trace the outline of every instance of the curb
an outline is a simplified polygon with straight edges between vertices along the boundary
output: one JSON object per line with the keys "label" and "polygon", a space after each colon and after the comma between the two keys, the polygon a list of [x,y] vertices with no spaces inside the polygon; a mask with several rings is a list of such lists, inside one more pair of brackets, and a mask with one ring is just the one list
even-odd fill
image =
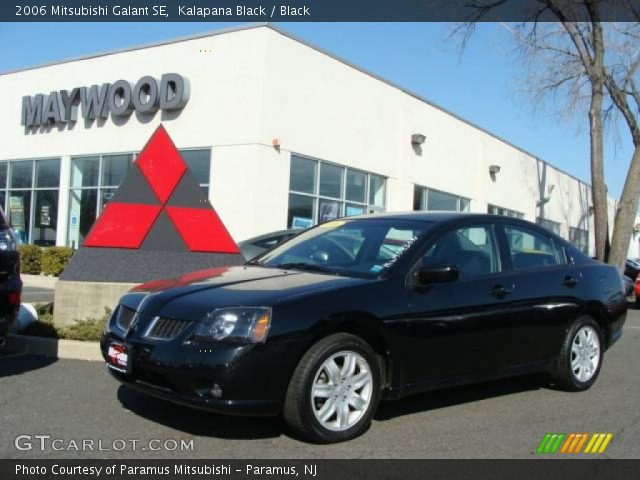
{"label": "curb", "polygon": [[102,356],[98,342],[90,342],[49,338],[9,334],[6,339],[6,350],[16,353],[42,356],[63,359],[69,359],[93,361],[103,361]]}

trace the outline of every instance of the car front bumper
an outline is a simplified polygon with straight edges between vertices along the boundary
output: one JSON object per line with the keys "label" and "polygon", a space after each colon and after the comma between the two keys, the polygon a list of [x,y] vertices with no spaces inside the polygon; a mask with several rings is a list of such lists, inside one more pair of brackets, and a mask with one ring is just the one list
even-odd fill
{"label": "car front bumper", "polygon": [[223,414],[255,416],[275,416],[281,412],[290,376],[295,365],[292,360],[298,356],[292,353],[294,346],[288,342],[278,342],[255,345],[199,345],[176,341],[153,343],[130,339],[125,340],[108,332],[101,340],[101,349],[105,361],[110,341],[122,342],[126,345],[131,366],[127,374],[106,367],[110,373],[126,386],[146,394],[176,403]]}

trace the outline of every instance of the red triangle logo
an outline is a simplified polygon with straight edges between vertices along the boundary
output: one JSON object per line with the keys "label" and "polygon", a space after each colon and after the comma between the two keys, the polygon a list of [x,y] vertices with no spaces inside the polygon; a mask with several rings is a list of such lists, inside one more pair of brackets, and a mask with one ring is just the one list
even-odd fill
{"label": "red triangle logo", "polygon": [[[108,203],[84,241],[84,247],[139,249],[163,211],[167,212],[170,222],[158,222],[158,228],[169,229],[174,228],[182,239],[188,251],[216,253],[239,253],[239,249],[211,204],[206,199],[198,184],[188,171],[187,166],[164,127],[160,124],[137,158],[113,200]],[[140,191],[153,191],[142,201]],[[154,249],[162,250],[154,239]],[[176,232],[166,231],[168,239]],[[173,196],[180,183],[180,192]]]}

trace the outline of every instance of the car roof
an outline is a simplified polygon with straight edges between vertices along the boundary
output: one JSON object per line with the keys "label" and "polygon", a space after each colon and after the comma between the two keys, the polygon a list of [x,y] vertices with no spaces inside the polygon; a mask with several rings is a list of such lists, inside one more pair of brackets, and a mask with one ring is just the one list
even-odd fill
{"label": "car roof", "polygon": [[391,219],[429,221],[438,223],[458,219],[475,217],[482,218],[498,218],[502,219],[514,217],[508,217],[484,213],[445,211],[406,211],[404,212],[386,212],[347,217],[343,217],[338,220],[371,219],[382,218]]}

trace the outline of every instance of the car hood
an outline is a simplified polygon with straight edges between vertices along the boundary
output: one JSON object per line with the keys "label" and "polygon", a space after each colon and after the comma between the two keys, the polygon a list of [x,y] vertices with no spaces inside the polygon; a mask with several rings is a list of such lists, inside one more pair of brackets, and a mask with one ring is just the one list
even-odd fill
{"label": "car hood", "polygon": [[176,278],[150,281],[136,287],[122,299],[120,303],[135,309],[144,314],[197,320],[216,308],[235,306],[272,306],[290,299],[331,289],[342,288],[370,281],[366,279],[325,274],[246,265],[242,266],[216,268],[194,272]]}

